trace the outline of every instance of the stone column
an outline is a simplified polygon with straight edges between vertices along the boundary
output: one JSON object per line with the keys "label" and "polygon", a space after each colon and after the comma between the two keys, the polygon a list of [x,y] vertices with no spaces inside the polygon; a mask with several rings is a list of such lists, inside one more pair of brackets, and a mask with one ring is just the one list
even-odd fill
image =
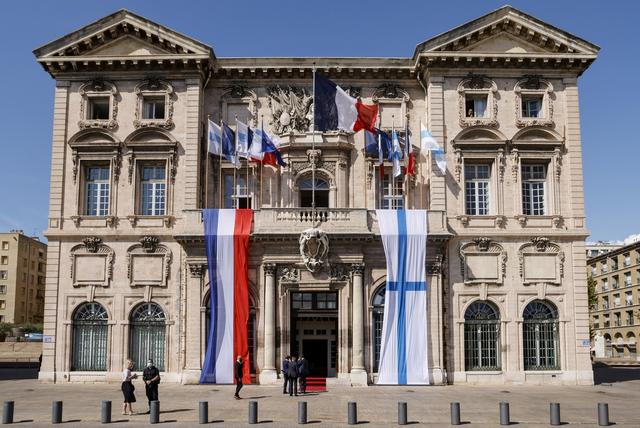
{"label": "stone column", "polygon": [[352,264],[352,287],[353,285],[352,295],[352,363],[350,375],[352,385],[357,386],[367,386],[367,374],[364,365],[364,292],[363,285],[364,263]]}
{"label": "stone column", "polygon": [[268,384],[276,383],[278,378],[275,362],[276,355],[276,274],[277,266],[274,264],[264,264],[263,267],[265,274],[264,309],[264,364],[260,373],[259,378],[260,384]]}

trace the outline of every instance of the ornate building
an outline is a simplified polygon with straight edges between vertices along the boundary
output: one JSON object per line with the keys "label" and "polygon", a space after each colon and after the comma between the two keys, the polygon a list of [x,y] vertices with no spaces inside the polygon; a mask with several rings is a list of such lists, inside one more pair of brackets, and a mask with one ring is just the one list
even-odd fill
{"label": "ornate building", "polygon": [[[217,58],[212,48],[124,9],[35,50],[36,59],[55,80],[45,319],[44,355],[40,378],[46,382],[118,380],[126,357],[132,357],[138,365],[153,355],[168,381],[197,383],[207,340],[209,286],[203,240],[202,207],[252,207],[255,213],[250,248],[250,364],[258,383],[276,382],[281,358],[304,351],[316,375],[356,385],[376,382],[384,301],[385,261],[375,213],[376,208],[427,208],[429,233],[427,253],[429,365],[432,383],[592,383],[585,264],[585,223],[577,79],[596,58],[599,47],[508,6],[419,44],[410,58]],[[416,176],[407,178],[380,177],[376,159],[365,156],[363,133],[311,133],[313,67],[367,103],[379,103],[381,129],[411,130],[416,147],[421,121],[444,146],[448,169],[441,174],[431,157],[417,148]],[[286,168],[246,165],[238,169],[207,154],[206,117],[234,124],[235,117],[279,136]],[[315,187],[317,210],[310,209],[310,188]]]}

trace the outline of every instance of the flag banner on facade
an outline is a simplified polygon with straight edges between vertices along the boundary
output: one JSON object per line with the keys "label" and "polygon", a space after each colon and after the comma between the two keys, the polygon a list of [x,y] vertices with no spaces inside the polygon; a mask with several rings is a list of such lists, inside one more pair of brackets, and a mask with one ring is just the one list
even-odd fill
{"label": "flag banner on facade", "polygon": [[216,155],[221,156],[223,155],[222,144],[222,131],[219,125],[213,122],[209,118],[208,123],[208,149],[209,153]]}
{"label": "flag banner on facade", "polygon": [[438,143],[425,126],[421,122],[421,130],[420,134],[421,140],[421,146],[422,150],[429,151],[434,155],[436,163],[438,167],[442,174],[446,174],[446,160],[444,152],[442,146]]}
{"label": "flag banner on facade", "polygon": [[242,122],[236,119],[236,148],[237,156],[247,159],[250,157],[250,147],[252,143],[253,135],[253,130],[249,126]]}
{"label": "flag banner on facade", "polygon": [[233,164],[237,167],[241,166],[239,160],[236,155],[236,145],[235,132],[226,124],[222,122],[221,130],[222,128],[222,154],[224,158]]}
{"label": "flag banner on facade", "polygon": [[253,161],[267,165],[278,166],[287,166],[283,159],[279,150],[279,143],[277,138],[271,136],[263,129],[255,129],[253,132],[253,140],[250,149],[250,156]]}
{"label": "flag banner on facade", "polygon": [[252,209],[204,209],[203,213],[205,240],[210,286],[210,306],[211,312],[207,348],[199,383],[234,384],[234,363],[237,356],[242,356],[244,363],[243,383],[250,383],[248,339],[249,303],[248,294],[248,256],[249,238],[252,222]]}
{"label": "flag banner on facade", "polygon": [[387,277],[380,357],[378,385],[403,385],[407,384],[422,385],[429,384],[427,357],[427,291],[425,269],[427,234],[427,210],[376,210],[387,266]]}
{"label": "flag banner on facade", "polygon": [[397,133],[394,129],[392,132],[392,141],[393,151],[392,155],[393,175],[394,177],[398,177],[402,174],[401,163],[402,156],[403,154],[398,137]]}
{"label": "flag banner on facade", "polygon": [[376,104],[370,105],[366,105],[349,95],[335,83],[320,74],[316,72],[314,84],[314,130],[323,131],[340,130],[357,132],[362,129],[373,130],[378,114],[378,107]]}
{"label": "flag banner on facade", "polygon": [[407,175],[415,175],[415,162],[412,144],[410,138],[409,133],[408,122],[405,128],[405,150],[406,172]]}

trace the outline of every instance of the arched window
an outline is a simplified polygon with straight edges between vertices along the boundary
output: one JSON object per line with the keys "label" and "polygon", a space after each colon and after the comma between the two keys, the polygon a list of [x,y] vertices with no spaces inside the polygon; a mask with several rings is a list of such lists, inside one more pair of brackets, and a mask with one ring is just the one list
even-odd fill
{"label": "arched window", "polygon": [[378,372],[380,357],[382,333],[384,313],[384,309],[386,286],[382,285],[377,291],[373,298],[372,305],[373,306],[372,313],[373,346],[374,366],[374,372]]}
{"label": "arched window", "polygon": [[145,367],[148,359],[153,359],[156,367],[161,371],[165,370],[165,347],[166,317],[164,312],[160,306],[155,303],[142,303],[134,308],[131,314],[131,323],[129,347],[130,357],[134,363],[136,369],[140,370]]}
{"label": "arched window", "polygon": [[560,368],[559,359],[559,346],[558,317],[556,308],[550,302],[541,300],[534,300],[525,307],[523,314],[523,336],[524,366],[525,370],[552,370]]}
{"label": "arched window", "polygon": [[478,301],[471,304],[467,309],[465,313],[464,333],[465,347],[465,370],[469,371],[488,370],[500,370],[501,366],[500,349],[500,317],[499,312],[491,303],[484,301]]}
{"label": "arched window", "polygon": [[73,333],[71,370],[76,371],[106,371],[108,326],[107,325],[108,315],[104,307],[98,303],[92,302],[85,303],[78,307],[74,313],[72,327]]}
{"label": "arched window", "polygon": [[[256,373],[256,362],[257,340],[257,331],[256,327],[257,321],[257,314],[255,302],[250,294],[249,301],[248,337],[249,359],[250,373]],[[210,296],[207,292],[206,300],[205,322],[204,331],[205,329],[205,351],[208,344],[211,318],[210,301]]]}
{"label": "arched window", "polygon": [[[315,178],[315,204],[317,208],[329,208],[329,195],[330,187],[326,180]],[[301,181],[299,186],[300,200],[300,207],[312,207],[313,181],[310,177]]]}

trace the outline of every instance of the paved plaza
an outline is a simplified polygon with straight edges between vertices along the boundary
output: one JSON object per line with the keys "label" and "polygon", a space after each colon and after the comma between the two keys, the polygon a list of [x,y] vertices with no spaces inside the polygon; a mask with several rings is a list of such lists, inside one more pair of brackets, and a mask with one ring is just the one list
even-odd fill
{"label": "paved plaza", "polygon": [[[297,402],[306,400],[308,404],[308,418],[312,426],[347,426],[347,402],[352,401],[358,402],[358,419],[363,426],[392,426],[397,424],[397,401],[407,401],[409,411],[409,420],[413,425],[448,426],[450,422],[449,403],[455,400],[461,402],[462,420],[467,427],[482,427],[499,426],[499,401],[509,401],[512,423],[522,426],[549,426],[549,402],[561,402],[562,422],[574,426],[597,426],[596,409],[598,402],[609,402],[611,422],[618,426],[639,427],[640,423],[637,404],[640,400],[640,367],[621,368],[596,369],[597,386],[491,386],[369,387],[365,388],[331,387],[328,392],[297,397],[284,396],[280,388],[271,386],[246,386],[242,392],[243,400],[233,400],[233,387],[212,385],[202,386],[186,386],[166,383],[161,385],[160,395],[161,407],[160,423],[164,426],[192,426],[198,423],[198,401],[208,400],[210,424],[221,426],[246,426],[249,400],[256,400],[259,404],[259,425],[280,426],[297,425]],[[51,401],[64,400],[63,422],[68,426],[93,426],[100,422],[100,400],[113,400],[113,421],[119,426],[137,426],[148,425],[149,415],[140,414],[147,410],[142,382],[137,385],[135,411],[141,413],[130,417],[120,415],[121,394],[118,384],[41,384],[32,379],[0,381],[0,400],[15,400],[15,421],[21,426],[47,426],[51,419]]]}

